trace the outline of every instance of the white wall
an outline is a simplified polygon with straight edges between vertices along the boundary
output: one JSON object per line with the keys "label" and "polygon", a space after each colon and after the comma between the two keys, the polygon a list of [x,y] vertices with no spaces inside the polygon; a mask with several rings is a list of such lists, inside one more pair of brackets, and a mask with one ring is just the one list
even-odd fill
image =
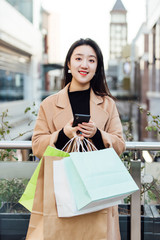
{"label": "white wall", "polygon": [[[41,51],[41,34],[33,24],[31,23],[21,14],[13,7],[7,2],[4,0],[0,0],[0,38],[14,46],[15,46],[23,50],[32,55],[36,55],[40,53]],[[37,27],[37,22],[36,25]]]}
{"label": "white wall", "polygon": [[59,17],[58,13],[52,13],[49,17],[49,21],[48,44],[49,49],[48,50],[48,59],[49,63],[61,63],[60,50],[60,37],[61,39],[60,32],[60,15]]}
{"label": "white wall", "polygon": [[147,24],[150,30],[152,28],[160,16],[160,0],[146,0],[147,6]]}

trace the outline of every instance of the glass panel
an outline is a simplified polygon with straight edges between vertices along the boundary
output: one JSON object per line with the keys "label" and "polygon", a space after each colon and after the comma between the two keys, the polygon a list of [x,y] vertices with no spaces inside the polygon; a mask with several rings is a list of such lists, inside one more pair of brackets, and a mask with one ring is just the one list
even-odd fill
{"label": "glass panel", "polygon": [[126,21],[126,15],[124,14],[112,14],[111,17],[111,22],[118,23],[125,23]]}
{"label": "glass panel", "polygon": [[122,27],[119,25],[117,25],[116,28],[116,32],[119,32],[120,34]]}
{"label": "glass panel", "polygon": [[126,27],[123,26],[121,30],[122,39],[123,37],[125,39],[127,36],[127,31]]}
{"label": "glass panel", "polygon": [[9,101],[20,100],[24,99],[24,93],[23,95],[24,89],[24,79],[25,75],[20,73],[16,73],[3,70],[0,70],[0,101]]}
{"label": "glass panel", "polygon": [[33,0],[7,0],[7,2],[8,2],[18,11],[31,22],[33,22]]}

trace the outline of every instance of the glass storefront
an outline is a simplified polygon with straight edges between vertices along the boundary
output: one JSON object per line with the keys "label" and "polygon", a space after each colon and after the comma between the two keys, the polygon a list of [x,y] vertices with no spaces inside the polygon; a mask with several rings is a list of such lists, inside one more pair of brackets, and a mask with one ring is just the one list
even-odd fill
{"label": "glass storefront", "polygon": [[9,70],[1,70],[0,68],[0,101],[2,102],[18,100],[22,100],[24,97],[24,79],[25,75],[21,73],[8,71]]}
{"label": "glass storefront", "polygon": [[10,48],[7,48],[3,46],[0,46],[0,102],[5,102],[9,101],[22,100],[24,99],[25,91],[24,87],[25,83],[25,81],[29,75],[29,73],[30,57],[17,52]]}

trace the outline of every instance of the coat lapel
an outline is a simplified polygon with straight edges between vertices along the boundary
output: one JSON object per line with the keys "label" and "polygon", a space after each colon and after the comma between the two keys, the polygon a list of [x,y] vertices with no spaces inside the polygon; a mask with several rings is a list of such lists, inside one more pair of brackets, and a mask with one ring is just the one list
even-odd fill
{"label": "coat lapel", "polygon": [[57,113],[54,118],[54,123],[57,130],[62,129],[72,118],[73,120],[73,115],[69,99],[68,94],[68,89],[69,85],[68,85],[58,93],[56,104],[57,109]]}
{"label": "coat lapel", "polygon": [[[68,122],[72,119],[73,119],[73,114],[70,103],[68,95],[68,91],[69,83],[67,86],[58,93],[56,104],[57,108],[57,113],[54,118],[54,123],[57,130],[60,129],[62,129],[66,124]],[[103,101],[104,101],[102,97],[98,96],[94,93],[92,89],[91,88],[90,101],[90,111],[91,119],[96,125],[99,129],[104,129],[106,123],[109,116],[108,117],[108,112],[102,107]]]}
{"label": "coat lapel", "polygon": [[91,88],[90,103],[90,111],[91,119],[94,123],[95,121],[96,126],[100,129],[104,130],[105,126],[106,123],[109,117],[109,115],[107,111],[105,110],[108,110],[103,108],[104,100],[102,97],[95,94]]}

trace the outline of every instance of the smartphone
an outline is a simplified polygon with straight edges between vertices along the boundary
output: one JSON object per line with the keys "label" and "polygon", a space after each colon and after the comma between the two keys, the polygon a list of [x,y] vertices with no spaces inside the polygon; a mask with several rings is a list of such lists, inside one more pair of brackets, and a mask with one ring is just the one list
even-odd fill
{"label": "smartphone", "polygon": [[74,116],[74,120],[72,126],[73,127],[77,126],[79,123],[85,122],[89,122],[90,118],[90,115],[80,114],[75,114]]}

